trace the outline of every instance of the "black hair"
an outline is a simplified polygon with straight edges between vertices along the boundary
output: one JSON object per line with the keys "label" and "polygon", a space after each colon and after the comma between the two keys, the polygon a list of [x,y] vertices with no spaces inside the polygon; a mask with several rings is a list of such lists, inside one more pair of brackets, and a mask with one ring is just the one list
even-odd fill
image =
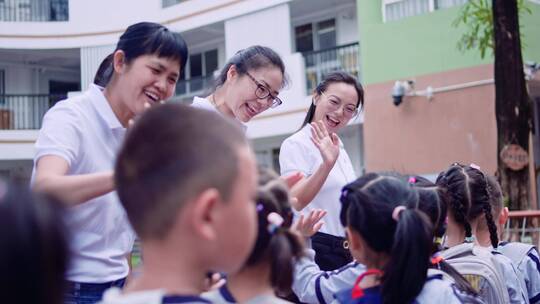
{"label": "black hair", "polygon": [[141,239],[162,239],[167,237],[180,209],[186,201],[209,188],[216,188],[226,202],[230,197],[237,179],[239,168],[239,149],[249,146],[243,131],[237,123],[214,112],[176,103],[170,103],[149,108],[130,129],[119,152],[115,168],[115,181],[120,200],[135,231]]}
{"label": "black hair", "polygon": [[261,68],[268,67],[275,67],[279,69],[283,76],[282,87],[287,86],[288,80],[285,71],[285,66],[280,56],[275,51],[268,47],[258,45],[254,45],[245,49],[239,50],[233,57],[232,56],[221,70],[218,77],[216,78],[215,83],[214,90],[226,83],[228,70],[234,65],[239,75],[243,75],[247,72]]}
{"label": "black hair", "polygon": [[[342,224],[359,233],[370,248],[377,253],[385,253],[389,255],[389,259],[383,269],[383,275],[381,279],[381,287],[383,303],[411,303],[421,291],[426,280],[433,237],[432,228],[428,217],[416,207],[419,201],[418,191],[402,179],[392,176],[385,176],[374,173],[369,173],[344,187],[341,198],[342,206],[340,217]],[[397,221],[393,219],[393,212],[397,206],[404,206],[405,210],[400,213]]]}
{"label": "black hair", "polygon": [[466,237],[471,237],[473,233],[469,222],[484,214],[490,237],[493,248],[497,248],[498,242],[497,228],[494,222],[493,218],[488,180],[485,174],[478,168],[455,163],[439,175],[436,183],[448,191],[448,202],[450,211],[455,221],[463,227],[465,231]]}
{"label": "black hair", "polygon": [[[120,37],[115,50],[110,56],[120,49],[125,53],[125,62],[128,64],[140,56],[147,55],[154,55],[174,60],[180,62],[180,68],[179,73],[182,73],[186,65],[188,58],[188,48],[186,43],[182,36],[178,33],[170,31],[168,28],[160,24],[151,22],[141,22],[129,26],[126,30]],[[111,79],[113,72],[112,66],[114,61],[110,58],[111,69],[103,69],[104,73],[100,78],[100,84],[107,84]]]}
{"label": "black hair", "polygon": [[[341,71],[334,71],[336,72],[331,72],[325,75],[323,79],[317,86],[312,93],[315,95],[320,95],[325,92],[330,84],[337,83],[343,83],[348,84],[354,87],[357,94],[358,98],[356,106],[360,109],[363,107],[364,101],[364,90],[361,84],[357,81],[355,77],[345,72]],[[301,127],[302,128],[307,124],[311,123],[315,114],[316,106],[314,102],[312,102],[304,120]]]}
{"label": "black hair", "polygon": [[[289,193],[285,184],[276,173],[269,169],[263,167],[259,167],[259,186],[256,201],[257,205],[258,229],[257,239],[253,249],[245,265],[247,267],[263,263],[270,263],[270,283],[273,288],[281,294],[289,294],[293,279],[294,260],[302,256],[303,250],[303,244],[300,238],[294,233],[289,230],[293,219],[293,212],[291,207]],[[272,213],[278,213],[284,220],[283,224],[279,227],[272,227],[268,220],[268,215]]]}
{"label": "black hair", "polygon": [[[444,235],[446,230],[447,200],[447,195],[446,191],[427,179],[419,176],[411,176],[408,180],[410,184],[417,188],[419,196],[419,202],[417,207],[422,211],[430,218],[433,225],[435,238],[433,243],[432,254],[436,254],[438,252],[443,250],[442,245],[439,241]],[[452,277],[458,289],[466,293],[477,296],[477,292],[465,278],[453,267],[444,260],[440,260],[435,264],[431,264],[430,267],[440,269]]]}
{"label": "black hair", "polygon": [[0,180],[0,222],[3,226],[0,230],[0,292],[4,303],[34,303],[57,304],[63,303],[63,299],[65,284],[65,274],[68,263],[68,239],[62,217],[63,210],[61,204],[53,198],[31,193],[27,186],[17,185],[8,185]]}
{"label": "black hair", "polygon": [[112,53],[105,57],[105,58],[101,63],[98,68],[94,77],[94,79],[93,83],[99,86],[104,87],[107,85],[111,77],[113,72],[113,68],[112,67],[113,63],[114,53]]}

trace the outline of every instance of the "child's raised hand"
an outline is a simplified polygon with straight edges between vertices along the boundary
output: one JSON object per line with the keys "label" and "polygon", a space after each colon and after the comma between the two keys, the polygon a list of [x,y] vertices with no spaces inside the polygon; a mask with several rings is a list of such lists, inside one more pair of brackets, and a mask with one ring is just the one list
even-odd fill
{"label": "child's raised hand", "polygon": [[310,212],[307,216],[301,215],[291,228],[292,229],[298,232],[304,237],[308,238],[314,235],[321,228],[324,223],[321,219],[327,214],[327,211],[322,209],[315,209]]}
{"label": "child's raised hand", "polygon": [[312,135],[311,140],[319,150],[321,154],[324,164],[333,167],[339,155],[339,139],[337,134],[333,133],[329,134],[322,120],[317,122],[311,122],[311,131]]}

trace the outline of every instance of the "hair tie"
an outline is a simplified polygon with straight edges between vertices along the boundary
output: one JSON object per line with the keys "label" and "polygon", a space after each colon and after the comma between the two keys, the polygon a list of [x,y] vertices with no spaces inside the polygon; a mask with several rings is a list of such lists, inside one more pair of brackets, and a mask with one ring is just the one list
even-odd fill
{"label": "hair tie", "polygon": [[259,212],[263,211],[264,209],[264,205],[260,203],[259,202],[256,206],[256,211]]}
{"label": "hair tie", "polygon": [[411,184],[415,184],[417,181],[415,177],[411,176],[410,178],[409,176],[408,183]]}
{"label": "hair tie", "polygon": [[396,207],[395,207],[392,213],[392,217],[397,223],[398,219],[399,221],[400,213],[406,209],[406,207],[401,205]]}
{"label": "hair tie", "polygon": [[438,266],[444,259],[441,255],[437,254],[433,255],[430,261],[432,265],[436,265]]}
{"label": "hair tie", "polygon": [[479,171],[481,170],[480,166],[474,163],[472,163],[471,162],[470,167]]}
{"label": "hair tie", "polygon": [[472,235],[468,237],[465,237],[465,242],[470,243],[474,242],[475,241],[475,237],[476,236]]}
{"label": "hair tie", "polygon": [[268,227],[268,231],[270,234],[274,234],[278,228],[279,229],[281,227],[284,221],[283,217],[277,213],[276,212],[272,212],[268,214],[267,219],[268,223],[269,223]]}

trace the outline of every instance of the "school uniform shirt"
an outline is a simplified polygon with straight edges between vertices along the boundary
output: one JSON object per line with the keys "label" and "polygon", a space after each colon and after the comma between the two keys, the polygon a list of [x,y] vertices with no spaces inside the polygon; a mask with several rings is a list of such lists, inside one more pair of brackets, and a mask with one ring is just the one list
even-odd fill
{"label": "school uniform shirt", "polygon": [[[35,174],[35,165],[42,156],[51,155],[59,156],[68,163],[69,169],[66,175],[76,175],[108,171],[113,169],[116,156],[124,137],[126,131],[117,118],[99,87],[92,85],[87,91],[80,95],[59,102],[46,113],[35,146],[34,169],[32,175],[32,182]],[[114,191],[67,209],[66,223],[70,233],[70,263],[66,276],[68,281],[91,283],[103,283],[125,278],[129,270],[127,256],[131,251],[135,236],[131,228],[124,210],[119,201],[117,195]]]}
{"label": "school uniform shirt", "polygon": [[114,287],[105,291],[102,301],[98,304],[168,304],[191,303],[203,304],[204,303],[213,303],[205,299],[204,299],[197,295],[173,295],[167,294],[165,290],[161,289],[133,292],[123,294],[120,288]]}
{"label": "school uniform shirt", "polygon": [[[443,279],[442,275],[430,275],[427,279],[420,293],[412,303],[417,304],[429,304],[433,303],[442,304],[458,304],[462,303],[458,294],[456,286],[450,282]],[[364,294],[362,297],[356,298],[352,298],[352,287],[343,290],[336,293],[334,303],[347,304],[373,304],[382,303],[381,287],[379,286],[363,289]]]}
{"label": "school uniform shirt", "polygon": [[505,281],[509,296],[510,303],[514,304],[529,303],[529,299],[525,284],[525,280],[511,260],[498,251],[492,251],[495,258],[495,261],[502,272]]}
{"label": "school uniform shirt", "polygon": [[[238,303],[238,302],[231,293],[228,289],[226,283],[218,289],[206,292],[201,295],[204,298],[208,300],[212,303],[219,304]],[[276,304],[286,304],[293,303],[277,297],[273,295],[260,295],[241,303],[248,304],[265,304],[269,303]]]}
{"label": "school uniform shirt", "polygon": [[296,261],[294,267],[294,279],[292,289],[301,302],[306,303],[317,303],[324,304],[331,303],[334,299],[334,294],[341,290],[348,288],[355,282],[356,278],[366,271],[366,267],[364,265],[354,261],[336,270],[330,271],[322,271],[314,261],[315,251],[311,249],[306,249],[304,256]]}
{"label": "school uniform shirt", "polygon": [[[203,109],[216,112],[220,114],[221,114],[216,108],[208,99],[195,96],[191,105],[194,107]],[[242,122],[240,120],[236,119],[236,120],[240,125],[245,132],[247,130],[247,126]]]}
{"label": "school uniform shirt", "polygon": [[[339,146],[339,155],[337,160],[320,190],[314,198],[300,213],[307,214],[314,209],[323,209],[328,212],[324,219],[325,223],[320,230],[321,232],[341,237],[345,236],[344,229],[340,223],[339,216],[341,208],[341,204],[339,200],[342,188],[347,184],[355,180],[356,176],[350,159],[340,139]],[[315,173],[322,163],[322,158],[319,151],[311,140],[311,126],[308,124],[296,133],[284,140],[281,146],[279,159],[281,171],[281,175],[287,175],[298,171],[303,173],[307,177]]]}
{"label": "school uniform shirt", "polygon": [[[538,252],[533,246],[522,258],[520,261],[517,261],[517,268],[524,278],[530,303],[535,304],[540,303],[540,260]],[[508,258],[515,244],[516,243],[508,243],[504,242],[498,245],[500,246],[496,249]]]}

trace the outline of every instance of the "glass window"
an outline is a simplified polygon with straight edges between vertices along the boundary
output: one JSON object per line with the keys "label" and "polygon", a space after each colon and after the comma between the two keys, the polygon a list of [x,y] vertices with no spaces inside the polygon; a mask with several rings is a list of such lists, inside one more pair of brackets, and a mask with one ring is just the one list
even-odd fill
{"label": "glass window", "polygon": [[313,35],[312,24],[310,23],[308,24],[302,25],[295,28],[296,50],[298,52],[303,52],[312,51],[314,50],[313,39]]}
{"label": "glass window", "polygon": [[331,48],[336,46],[336,35],[335,20],[331,19],[327,20],[317,23],[317,31],[318,49],[324,49]]}

